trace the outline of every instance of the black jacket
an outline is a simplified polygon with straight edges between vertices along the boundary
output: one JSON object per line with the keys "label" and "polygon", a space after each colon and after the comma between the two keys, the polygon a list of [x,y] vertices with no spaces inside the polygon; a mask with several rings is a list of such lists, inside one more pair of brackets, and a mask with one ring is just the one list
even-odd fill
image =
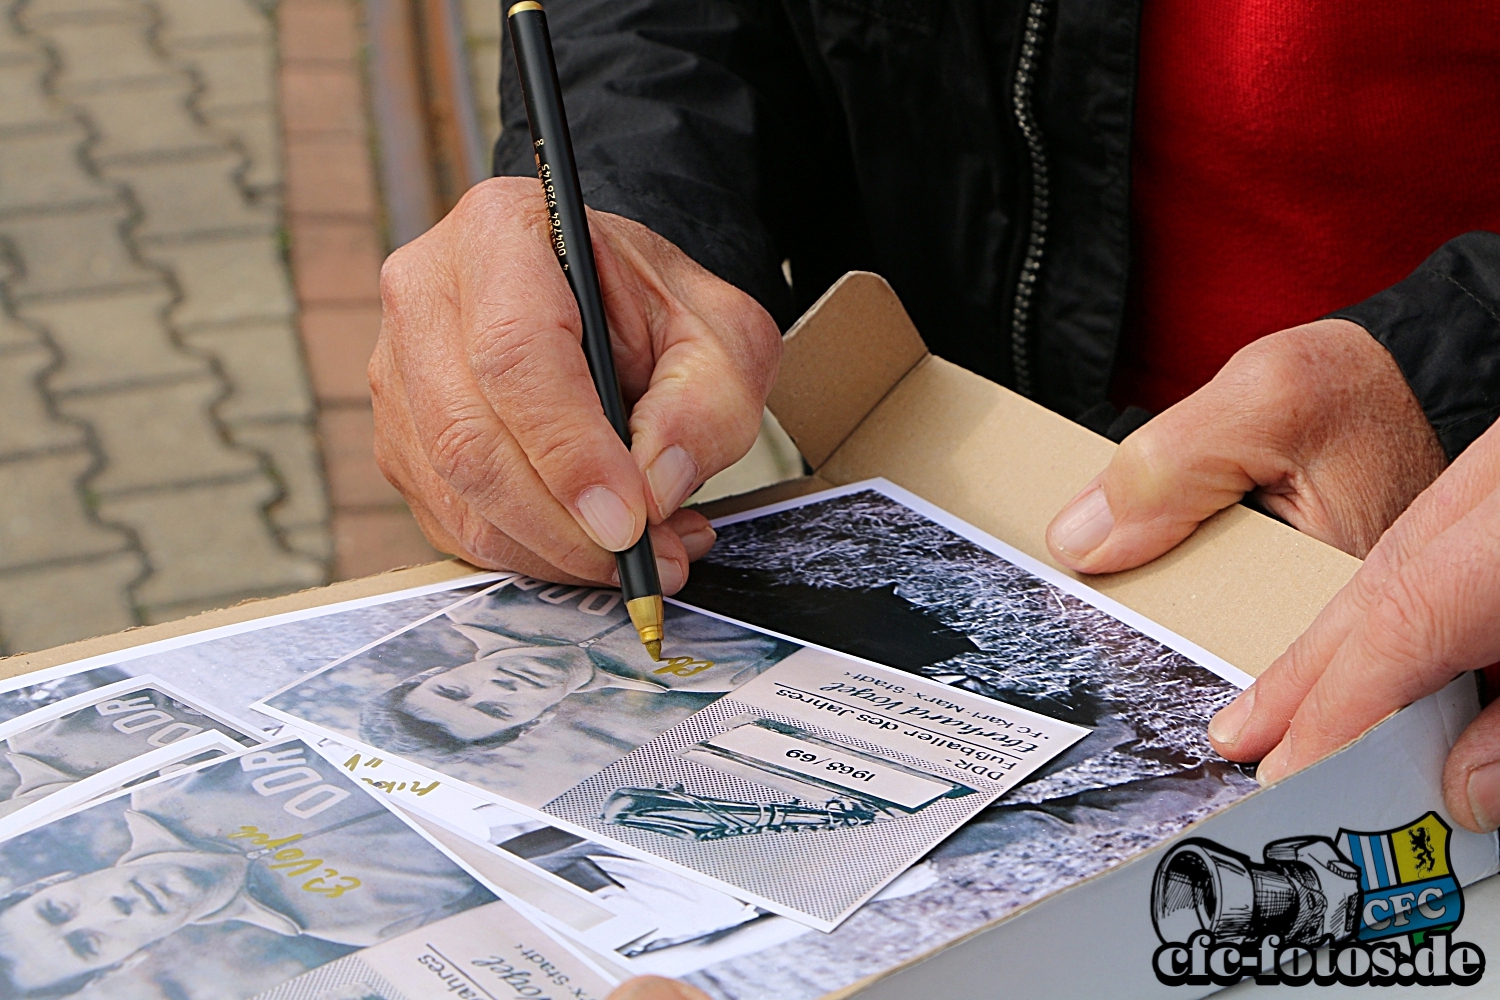
{"label": "black jacket", "polygon": [[[669,239],[710,270],[756,297],[785,326],[847,269],[872,269],[889,279],[934,352],[1099,429],[1124,312],[1129,260],[1130,142],[1140,0],[552,0],[547,8],[585,194],[592,206],[637,220]],[[1340,314],[1367,327],[1396,357],[1451,457],[1500,415],[1500,235],[1476,233],[1449,242],[1406,282]],[[501,79],[504,130],[495,152],[496,174],[526,175],[535,171],[515,73],[507,69]],[[783,279],[782,260],[790,260],[792,287]]]}

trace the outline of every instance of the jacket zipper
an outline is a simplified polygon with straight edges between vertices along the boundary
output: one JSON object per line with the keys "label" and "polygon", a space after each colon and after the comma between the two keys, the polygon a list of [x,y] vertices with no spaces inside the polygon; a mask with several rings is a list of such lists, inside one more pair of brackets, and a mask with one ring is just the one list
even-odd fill
{"label": "jacket zipper", "polygon": [[1032,98],[1043,19],[1046,12],[1047,0],[1031,0],[1026,17],[1022,46],[1013,84],[1013,107],[1015,119],[1026,143],[1030,160],[1032,197],[1027,244],[1013,299],[1011,334],[1013,382],[1016,392],[1028,397],[1033,394],[1027,341],[1030,323],[1032,298],[1044,250],[1049,208],[1049,191],[1046,154],[1033,109]]}

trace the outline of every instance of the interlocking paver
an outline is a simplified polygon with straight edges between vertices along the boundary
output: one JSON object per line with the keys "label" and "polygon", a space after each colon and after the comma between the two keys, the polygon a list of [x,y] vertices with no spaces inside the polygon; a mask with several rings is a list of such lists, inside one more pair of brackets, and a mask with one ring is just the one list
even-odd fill
{"label": "interlocking paver", "polygon": [[19,9],[20,21],[29,27],[36,27],[83,22],[98,18],[109,18],[133,21],[144,20],[144,14],[139,4],[130,0],[31,0]]}
{"label": "interlocking paver", "polygon": [[15,572],[12,586],[0,587],[0,647],[12,654],[43,649],[95,635],[110,633],[138,624],[125,595],[128,585],[143,573],[143,558],[134,552],[121,552],[78,563],[44,566]]}
{"label": "interlocking paver", "polygon": [[60,58],[61,70],[58,87],[64,93],[82,88],[116,87],[131,83],[143,83],[171,77],[176,73],[160,62],[150,48],[142,24],[128,20],[96,23],[64,22],[45,29],[48,40]]}
{"label": "interlocking paver", "polygon": [[243,175],[243,184],[263,202],[277,194],[283,182],[282,159],[282,147],[279,124],[271,107],[228,110],[217,110],[207,113],[210,126],[217,132],[226,136],[246,153],[248,163]]}
{"label": "interlocking paver", "polygon": [[[282,536],[289,549],[320,561],[326,565],[332,563],[335,557],[333,534],[328,523],[324,521],[316,524],[303,527],[287,528],[282,531]],[[432,558],[424,560],[419,559],[407,560],[407,563],[430,562]],[[387,565],[371,572],[379,572],[394,566]]]}
{"label": "interlocking paver", "polygon": [[90,151],[94,163],[105,164],[118,158],[178,155],[184,152],[211,151],[222,148],[222,144],[195,122],[189,112],[182,80],[166,78],[152,85],[118,90],[103,90],[71,96],[70,103],[83,110],[99,138]]}
{"label": "interlocking paver", "polygon": [[[310,418],[306,421],[238,424],[231,430],[236,440],[269,455],[286,490],[286,496],[269,508],[269,515],[280,530],[289,531],[314,525],[323,525],[327,517],[327,504],[320,455],[303,447],[311,428]],[[326,549],[319,547],[309,553],[326,559]]]}
{"label": "interlocking paver", "polygon": [[430,562],[439,557],[427,543],[412,521],[412,515],[401,507],[380,510],[345,510],[334,522],[334,543],[336,554],[333,573],[339,579],[357,578],[401,566]]}
{"label": "interlocking paver", "polygon": [[229,395],[216,407],[219,418],[229,423],[290,417],[305,418],[312,416],[312,398],[305,380],[295,376],[302,369],[298,337],[290,321],[254,323],[202,330],[186,335],[183,340],[190,346],[216,358],[232,388]]}
{"label": "interlocking paver", "polygon": [[197,100],[198,107],[206,114],[222,109],[246,106],[269,106],[275,97],[273,56],[263,45],[233,45],[192,50],[194,70],[206,87]]}
{"label": "interlocking paver", "polygon": [[143,218],[132,233],[142,242],[219,230],[252,231],[272,231],[276,221],[273,215],[246,202],[233,177],[241,165],[241,157],[231,150],[189,160],[136,165],[112,165],[108,171],[110,177],[124,181],[143,210]]}
{"label": "interlocking paver", "polygon": [[[258,511],[275,498],[276,488],[261,478],[183,491],[131,496],[101,501],[100,514],[107,519],[117,518],[136,526],[146,551],[151,553],[154,571],[135,591],[148,620],[177,616],[168,609],[184,602],[209,602],[210,606],[269,591],[284,592],[290,586],[310,586],[322,581],[324,569],[317,561],[280,549],[262,520],[241,515],[247,511]],[[225,559],[224,552],[234,552],[232,564]]]}
{"label": "interlocking paver", "polygon": [[[48,69],[47,60],[38,52],[34,52],[28,48],[20,55],[0,62],[0,129],[14,129],[57,123],[72,127],[73,123],[58,113],[57,109],[41,90],[41,79]],[[6,33],[0,32],[1,39]]]}
{"label": "interlocking paver", "polygon": [[39,375],[55,362],[52,352],[40,347],[0,353],[0,456],[65,448],[75,448],[83,444],[84,434],[80,427],[57,419],[47,412],[44,398],[35,384]]}
{"label": "interlocking paver", "polygon": [[76,484],[95,462],[91,453],[83,450],[0,462],[0,569],[115,552],[124,548],[128,540],[121,532],[108,529],[90,518],[85,504],[57,503],[59,497],[76,496]]}
{"label": "interlocking paver", "polygon": [[173,310],[172,319],[181,330],[202,324],[226,323],[249,318],[272,318],[290,316],[294,308],[288,279],[278,253],[279,247],[275,236],[268,234],[172,245],[154,245],[145,250],[151,259],[169,267],[184,295],[184,301]]}
{"label": "interlocking paver", "polygon": [[65,209],[96,206],[113,207],[119,195],[110,186],[79,169],[58,169],[58,165],[78,161],[87,135],[77,126],[66,130],[24,134],[12,137],[0,145],[0,213],[39,208]]}
{"label": "interlocking paver", "polygon": [[13,243],[25,265],[25,273],[11,283],[12,292],[19,297],[72,293],[82,290],[121,287],[159,287],[162,274],[137,261],[121,236],[121,227],[129,216],[128,208],[121,206],[57,215],[15,217],[0,221],[0,234]]}
{"label": "interlocking paver", "polygon": [[229,38],[237,41],[247,39],[261,43],[263,52],[269,54],[273,33],[270,19],[250,3],[239,0],[152,0],[151,5],[159,10],[164,21],[163,40],[168,46],[200,44]]}
{"label": "interlocking paver", "polygon": [[261,468],[252,453],[226,448],[206,415],[211,405],[219,399],[224,389],[216,379],[203,377],[168,385],[107,393],[71,396],[59,401],[60,412],[86,421],[93,427],[109,463],[88,483],[100,495],[234,476],[256,475]]}
{"label": "interlocking paver", "polygon": [[461,10],[469,60],[471,85],[480,132],[484,138],[487,149],[492,147],[500,132],[498,81],[500,77],[501,27],[501,5],[491,0],[464,0]]}
{"label": "interlocking paver", "polygon": [[0,19],[0,63],[1,64],[23,63],[34,64],[40,50],[33,40],[16,31],[9,18]]}
{"label": "interlocking paver", "polygon": [[[0,464],[0,654],[321,582],[325,575],[331,540],[305,370],[289,325],[293,302],[277,229],[281,165],[274,102],[271,22],[258,0],[27,0],[0,22],[0,238],[9,247],[0,268],[0,455],[25,455]],[[50,600],[70,614],[41,613]]]}
{"label": "interlocking paver", "polygon": [[38,333],[10,315],[0,312],[0,352],[30,348],[42,343]]}
{"label": "interlocking paver", "polygon": [[47,381],[46,389],[56,394],[108,388],[210,373],[209,362],[175,346],[161,318],[171,302],[171,293],[164,286],[143,291],[23,304],[19,314],[44,326],[66,361]]}

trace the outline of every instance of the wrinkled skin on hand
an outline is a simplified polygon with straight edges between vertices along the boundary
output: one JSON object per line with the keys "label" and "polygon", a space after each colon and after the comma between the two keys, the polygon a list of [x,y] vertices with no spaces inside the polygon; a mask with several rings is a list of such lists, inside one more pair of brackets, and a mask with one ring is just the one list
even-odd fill
{"label": "wrinkled skin on hand", "polygon": [[[1231,760],[1261,760],[1258,776],[1265,783],[1275,782],[1342,747],[1395,710],[1437,690],[1462,673],[1500,662],[1500,428],[1498,424],[1474,443],[1406,510],[1374,548],[1354,577],[1319,615],[1310,628],[1240,697],[1217,716],[1208,729],[1215,746]],[[1466,828],[1484,833],[1500,827],[1500,700],[1490,704],[1460,737],[1446,758],[1444,799],[1453,817]]]}
{"label": "wrinkled skin on hand", "polygon": [[582,352],[579,310],[548,240],[548,220],[536,179],[496,177],[477,186],[432,230],[390,256],[382,272],[383,319],[380,338],[369,368],[376,419],[376,458],[387,478],[402,492],[431,544],[480,566],[511,569],[563,583],[615,583],[613,556],[650,529],[665,591],[672,594],[685,582],[689,562],[710,548],[715,534],[701,515],[678,508],[694,488],[742,456],[753,443],[780,358],[780,334],[770,316],[749,296],[717,278],[645,227],[609,213],[588,213],[621,388],[631,412],[632,445],[627,449],[605,419]]}
{"label": "wrinkled skin on hand", "polygon": [[[1209,725],[1210,739],[1229,760],[1259,761],[1258,778],[1273,783],[1343,747],[1394,711],[1439,689],[1462,673],[1500,662],[1500,427],[1490,429],[1445,471],[1442,448],[1391,356],[1360,327],[1333,319],[1263,337],[1236,355],[1212,382],[1126,439],[1105,469],[1054,520],[1047,531],[1049,548],[1059,563],[1084,573],[1114,572],[1143,564],[1185,539],[1201,521],[1248,494],[1297,528],[1366,561],[1299,639]],[[1445,770],[1443,793],[1457,822],[1479,832],[1500,827],[1500,706],[1497,701],[1476,718],[1452,749]]]}
{"label": "wrinkled skin on hand", "polygon": [[1103,472],[1048,527],[1048,546],[1062,564],[1084,573],[1112,572],[1137,566],[1167,551],[1194,531],[1201,521],[1250,494],[1267,509],[1305,533],[1362,558],[1417,494],[1441,473],[1445,458],[1440,444],[1390,354],[1359,326],[1343,320],[1326,320],[1260,338],[1236,354],[1207,385],[1126,438]]}

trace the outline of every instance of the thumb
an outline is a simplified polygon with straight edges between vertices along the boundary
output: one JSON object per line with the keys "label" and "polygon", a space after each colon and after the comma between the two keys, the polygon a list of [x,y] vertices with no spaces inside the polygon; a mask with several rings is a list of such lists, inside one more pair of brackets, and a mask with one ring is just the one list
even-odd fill
{"label": "thumb", "polygon": [[1168,551],[1193,532],[1201,521],[1236,502],[1257,483],[1247,471],[1245,458],[1257,448],[1241,423],[1221,419],[1222,405],[1193,396],[1170,409],[1125,439],[1102,474],[1089,483],[1053,520],[1045,533],[1049,550],[1060,563],[1075,571],[1092,574],[1115,572],[1138,566]]}

